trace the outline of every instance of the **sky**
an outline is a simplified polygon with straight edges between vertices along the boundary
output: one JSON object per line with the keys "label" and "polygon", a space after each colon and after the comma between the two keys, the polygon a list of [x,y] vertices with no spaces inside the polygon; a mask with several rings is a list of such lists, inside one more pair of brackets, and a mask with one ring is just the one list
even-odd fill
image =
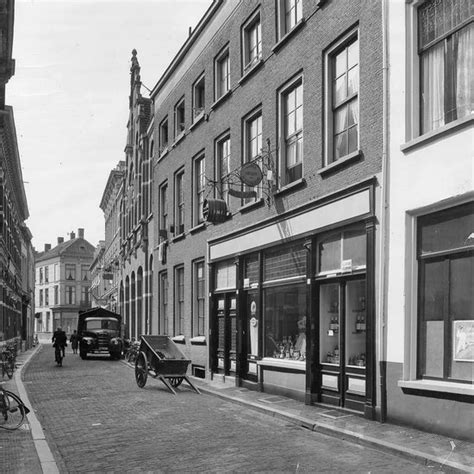
{"label": "sky", "polygon": [[[47,242],[56,245],[58,235],[69,240],[70,232],[85,228],[85,238],[94,246],[104,239],[105,229],[104,215],[99,206],[110,171],[125,157],[130,81],[131,51],[136,48],[141,69],[142,84],[149,89],[153,87],[187,38],[189,27],[194,27],[210,5],[212,0],[16,0],[13,51],[16,69],[6,88],[6,103],[13,107],[24,183],[30,216],[26,223],[33,235],[33,246],[41,252]],[[142,86],[142,94],[147,95],[147,89]]]}

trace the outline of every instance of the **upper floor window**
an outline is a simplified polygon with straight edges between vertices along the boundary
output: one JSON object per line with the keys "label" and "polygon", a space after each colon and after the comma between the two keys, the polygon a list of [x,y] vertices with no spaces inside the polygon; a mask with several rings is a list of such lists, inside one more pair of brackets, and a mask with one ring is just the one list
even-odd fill
{"label": "upper floor window", "polygon": [[159,128],[159,155],[160,155],[166,151],[168,147],[169,142],[168,123],[168,118],[166,118],[160,123]]}
{"label": "upper floor window", "polygon": [[175,174],[175,227],[174,231],[175,235],[179,235],[184,233],[185,206],[184,197],[184,169]]}
{"label": "upper floor window", "polygon": [[160,186],[159,195],[159,235],[162,240],[167,239],[168,225],[168,203],[167,198],[168,186],[167,181]]}
{"label": "upper floor window", "polygon": [[57,305],[59,304],[59,287],[60,286],[56,285],[54,287],[54,304]]}
{"label": "upper floor window", "polygon": [[81,280],[86,281],[90,279],[89,266],[87,265],[81,265]]}
{"label": "upper floor window", "polygon": [[174,331],[175,335],[182,335],[184,332],[184,266],[180,266],[175,268],[175,326]]}
{"label": "upper floor window", "polygon": [[183,97],[176,105],[174,110],[175,126],[175,137],[179,136],[180,134],[184,132],[185,128],[185,101]]}
{"label": "upper floor window", "polygon": [[44,291],[45,302],[45,306],[49,306],[49,290],[47,287]]}
{"label": "upper floor window", "polygon": [[474,29],[473,19],[472,2],[466,1],[438,1],[430,0],[423,3],[418,10],[418,48],[420,60],[421,132],[425,133],[438,128],[448,123],[471,114],[474,109],[474,96],[472,92],[472,76]]}
{"label": "upper floor window", "polygon": [[43,267],[42,267],[40,268],[39,269],[39,284],[43,284],[44,280],[43,271]]}
{"label": "upper floor window", "polygon": [[74,264],[66,264],[65,267],[66,276],[66,280],[76,280],[76,265]]}
{"label": "upper floor window", "polygon": [[168,303],[168,275],[166,271],[159,274],[159,299],[160,303],[159,306],[160,312],[159,316],[160,326],[160,334],[165,335],[169,335],[169,326]]}
{"label": "upper floor window", "polygon": [[290,32],[302,19],[302,0],[279,0],[279,24],[280,38]]}
{"label": "upper floor window", "polygon": [[89,302],[89,287],[84,287],[86,286],[82,287],[81,288],[81,305],[87,305]]}
{"label": "upper floor window", "polygon": [[327,74],[328,92],[326,112],[327,141],[326,158],[326,164],[332,163],[357,151],[359,146],[359,46],[357,32],[352,32],[338,43],[327,55]]}
{"label": "upper floor window", "polygon": [[76,302],[76,287],[74,286],[66,286],[65,288],[66,304],[75,304]]}
{"label": "upper floor window", "polygon": [[260,12],[258,11],[244,24],[242,32],[243,36],[242,40],[243,44],[243,60],[244,72],[254,66],[258,61],[262,59],[262,38],[261,29]]}
{"label": "upper floor window", "polygon": [[281,179],[283,185],[288,184],[298,179],[302,178],[303,166],[303,89],[301,76],[280,93],[281,120],[281,136],[282,140],[281,155]]}
{"label": "upper floor window", "polygon": [[223,199],[229,206],[229,186],[230,164],[231,151],[230,150],[230,136],[227,135],[216,142],[216,176],[218,184],[219,198]]}
{"label": "upper floor window", "polygon": [[227,48],[217,56],[215,60],[215,100],[220,98],[230,90],[230,70],[229,49]]}
{"label": "upper floor window", "polygon": [[44,275],[45,283],[48,283],[49,281],[49,268],[47,265],[44,270]]}
{"label": "upper floor window", "polygon": [[197,225],[203,222],[203,208],[205,188],[205,159],[203,155],[194,160],[194,168],[193,185],[194,189],[193,198],[193,224]]}
{"label": "upper floor window", "polygon": [[205,105],[205,78],[204,74],[193,84],[193,122],[204,113]]}
{"label": "upper floor window", "polygon": [[[258,160],[261,155],[263,143],[262,140],[262,118],[261,109],[256,113],[244,121],[244,141],[245,145],[244,152],[244,162],[246,163],[254,161],[261,165],[260,161]],[[256,199],[260,199],[262,190],[260,186],[250,187],[245,185],[245,191],[253,191],[256,193],[256,197],[244,198],[244,203],[249,203],[255,201]]]}
{"label": "upper floor window", "polygon": [[43,296],[44,292],[43,294],[43,289],[40,289],[39,292],[39,305],[40,307],[43,306]]}

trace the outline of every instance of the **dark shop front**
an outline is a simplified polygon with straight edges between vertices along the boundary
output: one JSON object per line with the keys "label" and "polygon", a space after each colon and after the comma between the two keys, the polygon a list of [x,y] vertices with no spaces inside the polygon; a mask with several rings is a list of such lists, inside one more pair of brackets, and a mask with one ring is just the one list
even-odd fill
{"label": "dark shop front", "polygon": [[373,417],[374,363],[374,236],[373,187],[367,187],[331,199],[209,242],[209,260],[211,264],[210,339],[210,361],[212,373],[235,379],[236,384],[270,393],[285,395],[308,403],[321,402],[357,410]]}

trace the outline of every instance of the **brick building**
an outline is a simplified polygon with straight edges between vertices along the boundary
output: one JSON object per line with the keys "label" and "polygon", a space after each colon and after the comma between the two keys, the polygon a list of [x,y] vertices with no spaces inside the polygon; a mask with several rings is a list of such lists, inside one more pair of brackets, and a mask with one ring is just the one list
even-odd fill
{"label": "brick building", "polygon": [[154,145],[151,132],[153,125],[151,99],[142,96],[141,89],[140,67],[135,49],[132,54],[132,63],[130,73],[129,117],[127,124],[127,136],[125,150],[125,163],[120,200],[120,267],[121,273],[119,289],[120,312],[124,318],[126,336],[137,338],[142,334],[151,332],[152,284],[153,252],[152,254],[153,232],[151,205],[151,168]]}
{"label": "brick building", "polygon": [[172,335],[192,360],[193,373],[269,392],[286,394],[310,403],[321,401],[355,409],[375,418],[380,402],[378,391],[375,334],[379,311],[377,248],[379,237],[382,141],[382,9],[379,1],[328,2],[238,1],[214,1],[153,89],[154,123],[153,213],[154,217],[154,309],[153,332]]}
{"label": "brick building", "polygon": [[90,295],[89,293],[91,284],[90,269],[94,256],[94,247],[84,237],[84,229],[79,228],[77,238],[75,232],[70,232],[70,239],[65,242],[63,237],[58,237],[56,246],[51,249],[51,244],[45,244],[44,251],[37,254],[35,263],[36,279],[35,289],[36,323],[35,331],[39,339],[50,340],[55,328],[60,327],[70,334],[77,326],[78,313],[91,307]]}

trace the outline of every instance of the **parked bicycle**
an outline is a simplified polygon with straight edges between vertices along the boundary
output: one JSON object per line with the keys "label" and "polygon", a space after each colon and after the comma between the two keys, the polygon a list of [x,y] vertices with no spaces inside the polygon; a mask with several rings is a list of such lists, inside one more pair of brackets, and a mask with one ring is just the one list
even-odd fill
{"label": "parked bicycle", "polygon": [[16,430],[22,425],[25,417],[30,411],[25,405],[19,396],[7,390],[0,386],[0,428],[8,430]]}
{"label": "parked bicycle", "polygon": [[2,379],[6,375],[11,379],[13,375],[15,368],[17,351],[15,345],[11,344],[3,347],[1,354],[2,374]]}
{"label": "parked bicycle", "polygon": [[140,347],[140,342],[135,340],[132,340],[128,348],[125,353],[124,357],[125,361],[134,364],[138,356]]}

